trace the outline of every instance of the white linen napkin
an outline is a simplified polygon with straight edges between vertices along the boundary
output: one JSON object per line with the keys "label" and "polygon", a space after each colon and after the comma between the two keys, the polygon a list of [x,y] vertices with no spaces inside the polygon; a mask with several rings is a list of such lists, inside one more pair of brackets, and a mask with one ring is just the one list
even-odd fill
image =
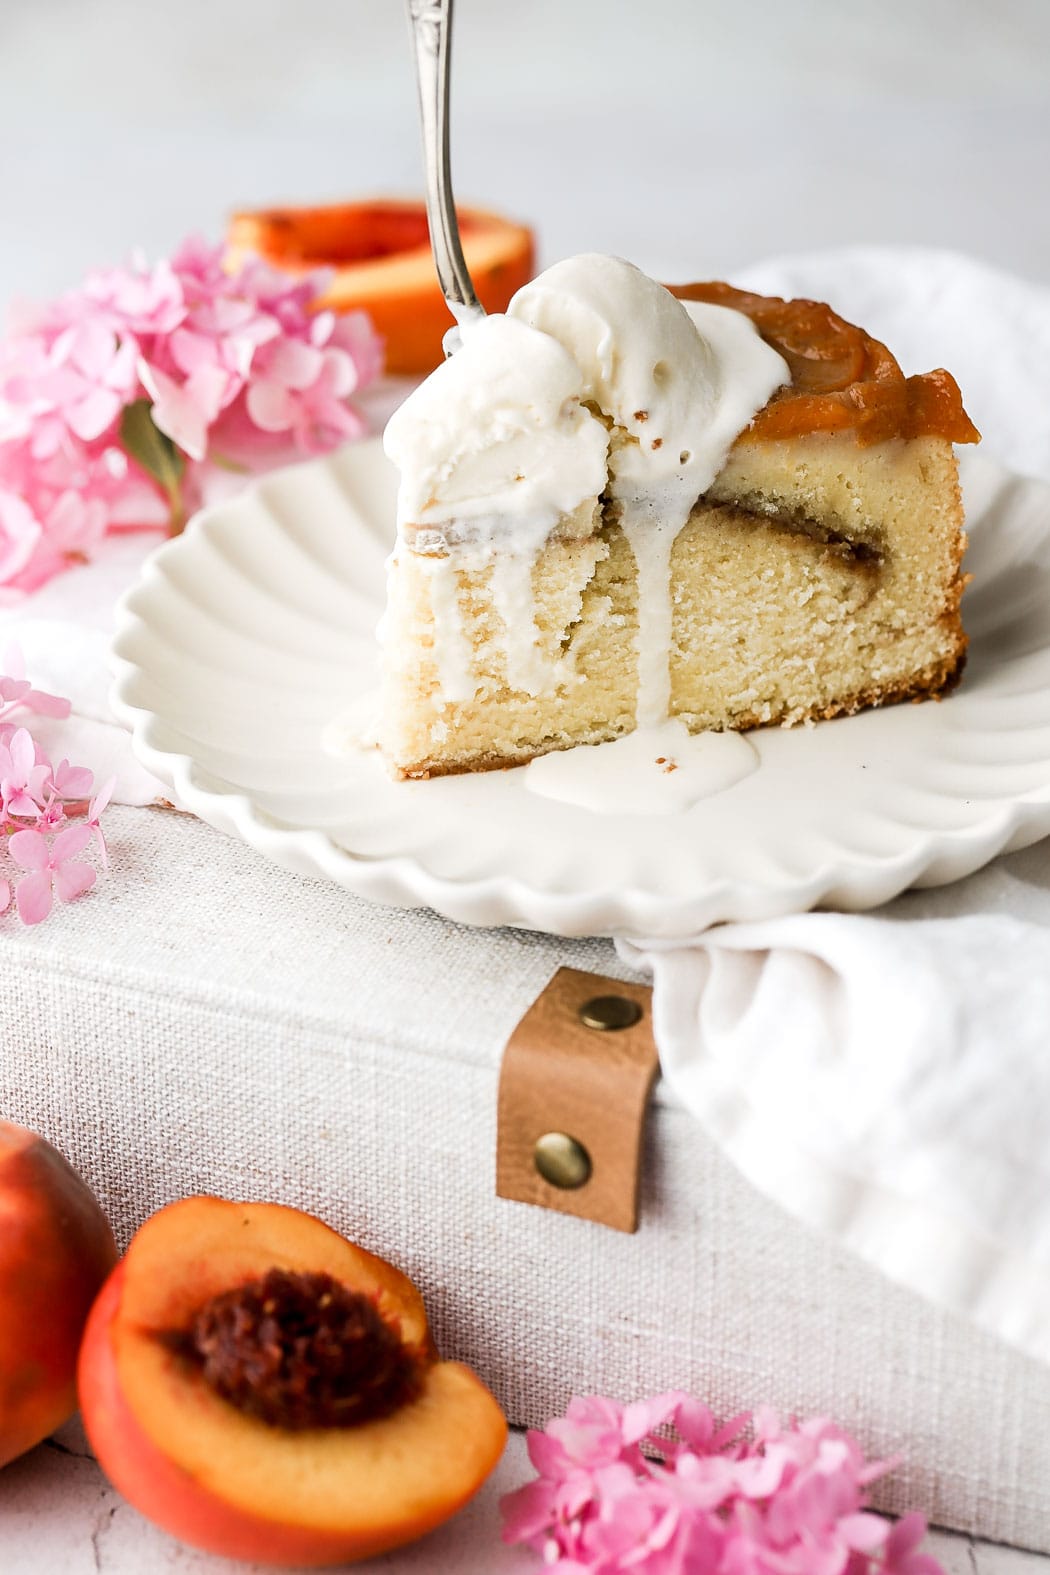
{"label": "white linen napkin", "polygon": [[[1050,1359],[1050,842],[1043,842],[953,886],[904,896],[867,916],[815,912],[762,923],[724,925],[680,943],[639,940],[618,943],[623,959],[652,973],[654,1023],[664,1076],[673,1090],[753,1184],[807,1223],[829,1232],[887,1274],[1041,1359]],[[988,449],[1016,470],[1050,479],[1050,291],[950,254],[862,249],[762,264],[738,281],[762,292],[830,299],[839,311],[887,341],[909,373],[945,364],[955,373]]]}

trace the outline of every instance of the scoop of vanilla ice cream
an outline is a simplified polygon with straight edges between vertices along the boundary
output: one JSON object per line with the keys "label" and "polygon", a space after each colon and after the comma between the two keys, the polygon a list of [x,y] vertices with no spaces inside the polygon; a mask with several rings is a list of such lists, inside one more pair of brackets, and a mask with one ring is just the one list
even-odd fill
{"label": "scoop of vanilla ice cream", "polygon": [[723,466],[731,442],[790,374],[783,360],[763,342],[747,317],[722,307],[706,309],[736,321],[733,329],[720,324],[714,337],[700,331],[690,309],[632,264],[612,256],[584,254],[554,265],[514,295],[507,314],[560,341],[580,366],[584,379],[583,396],[613,421],[609,494],[620,502],[628,516],[671,519],[680,524]]}
{"label": "scoop of vanilla ice cream", "polygon": [[555,339],[517,319],[495,314],[461,324],[462,348],[435,370],[408,398],[390,419],[383,436],[386,453],[401,470],[398,510],[399,524],[435,529],[451,522],[473,521],[479,532],[513,540],[517,522],[530,534],[549,532],[560,519],[602,494],[607,478],[608,433],[603,423],[581,405],[582,372],[570,352]]}
{"label": "scoop of vanilla ice cream", "polygon": [[676,470],[683,447],[692,448],[695,432],[709,420],[717,398],[719,376],[715,360],[676,298],[633,265],[613,256],[585,254],[557,263],[517,292],[507,314],[555,338],[572,354],[584,376],[583,398],[590,400],[636,441],[633,454],[624,455],[620,463],[641,480]]}

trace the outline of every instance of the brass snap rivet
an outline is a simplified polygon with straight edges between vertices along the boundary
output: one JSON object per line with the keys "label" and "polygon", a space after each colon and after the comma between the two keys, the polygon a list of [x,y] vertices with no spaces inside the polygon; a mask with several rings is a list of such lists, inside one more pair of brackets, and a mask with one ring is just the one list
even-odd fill
{"label": "brass snap rivet", "polygon": [[586,1149],[575,1139],[565,1133],[554,1131],[543,1135],[536,1141],[533,1157],[536,1170],[550,1184],[561,1189],[573,1189],[581,1187],[589,1180],[592,1170],[591,1159]]}
{"label": "brass snap rivet", "polygon": [[589,1028],[605,1031],[612,1031],[625,1029],[637,1023],[643,1015],[641,1006],[631,998],[611,995],[593,998],[582,1005],[579,1010],[580,1021]]}

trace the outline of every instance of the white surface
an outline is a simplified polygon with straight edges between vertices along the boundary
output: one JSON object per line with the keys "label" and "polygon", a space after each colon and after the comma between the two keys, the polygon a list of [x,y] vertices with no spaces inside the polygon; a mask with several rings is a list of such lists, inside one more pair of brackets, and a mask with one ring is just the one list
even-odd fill
{"label": "white surface", "polygon": [[210,511],[152,559],[119,618],[115,702],[146,768],[169,784],[177,802],[288,868],[325,876],[364,896],[405,905],[424,903],[463,923],[523,925],[562,934],[647,934],[678,938],[725,919],[766,918],[824,903],[856,910],[875,906],[916,881],[937,885],[970,873],[1005,848],[1023,846],[1050,831],[1050,486],[1017,482],[979,457],[966,457],[968,520],[977,585],[964,615],[975,636],[964,685],[943,704],[890,707],[808,728],[759,730],[748,735],[760,759],[757,770],[673,816],[602,815],[531,794],[524,769],[394,783],[373,749],[332,756],[321,747],[326,728],[375,685],[374,628],[383,605],[383,564],[393,528],[392,481],[376,444],[357,444],[337,456],[284,472]]}
{"label": "white surface", "polygon": [[[0,1521],[3,1527],[3,1575],[176,1575],[229,1575],[238,1569],[245,1575],[270,1575],[270,1566],[235,1564],[188,1549],[145,1521],[109,1485],[91,1457],[78,1422],[72,1422],[50,1441],[0,1474]],[[501,1465],[473,1503],[458,1518],[413,1547],[353,1567],[386,1575],[539,1575],[540,1561],[525,1549],[505,1547],[499,1540],[498,1498],[532,1476],[521,1434],[512,1436]],[[947,1575],[1044,1575],[1050,1560],[935,1531],[922,1546],[941,1561]],[[61,1504],[61,1522],[54,1506]]]}

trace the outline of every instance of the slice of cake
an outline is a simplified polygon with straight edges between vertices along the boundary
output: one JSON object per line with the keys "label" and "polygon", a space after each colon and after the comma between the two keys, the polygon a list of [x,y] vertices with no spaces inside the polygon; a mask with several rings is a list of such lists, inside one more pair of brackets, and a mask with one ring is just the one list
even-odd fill
{"label": "slice of cake", "polygon": [[674,717],[694,732],[799,723],[898,700],[943,694],[960,676],[966,644],[959,615],[963,522],[953,442],[977,441],[952,377],[942,371],[905,379],[889,350],[818,303],[761,298],[715,283],[668,291],[620,259],[586,255],[555,266],[518,292],[506,313],[465,325],[462,348],[412,394],[387,425],[386,448],[401,470],[398,532],[383,628],[382,750],[395,775],[417,777],[517,764],[548,751],[603,742]]}

